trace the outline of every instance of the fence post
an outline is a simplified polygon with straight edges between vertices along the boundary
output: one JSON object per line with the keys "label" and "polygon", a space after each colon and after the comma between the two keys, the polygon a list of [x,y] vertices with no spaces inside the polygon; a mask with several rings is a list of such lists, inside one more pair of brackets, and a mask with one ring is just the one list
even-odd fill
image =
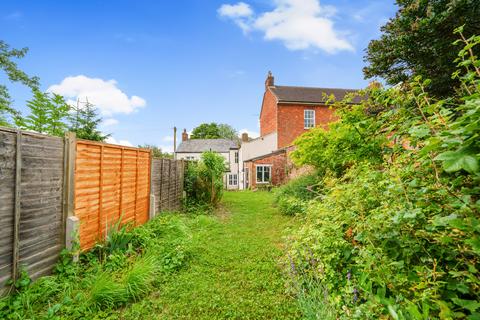
{"label": "fence post", "polygon": [[150,199],[149,205],[150,203],[149,210],[149,219],[151,219],[155,217],[155,197],[153,189],[154,174],[153,163],[153,157],[151,152],[150,150],[149,156],[150,176],[149,188],[150,190]]}
{"label": "fence post", "polygon": [[14,220],[14,230],[12,258],[12,280],[15,281],[17,280],[19,268],[19,243],[20,225],[21,203],[21,178],[22,156],[21,151],[22,139],[22,135],[21,131],[17,131],[16,140],[16,164],[15,168],[16,172],[15,181],[15,197]]}
{"label": "fence post", "polygon": [[[71,228],[67,227],[67,220],[75,216],[74,208],[75,186],[75,170],[76,148],[76,134],[73,132],[69,132],[65,134],[64,145],[64,181],[63,206],[62,229],[62,243],[69,249],[73,249],[73,247],[67,247],[74,243],[79,243],[79,236],[78,232],[70,232]],[[75,255],[73,260],[76,260]]]}
{"label": "fence post", "polygon": [[158,211],[161,212],[162,212],[162,199],[163,181],[163,176],[164,160],[162,157],[160,164],[160,173],[159,190],[159,200],[158,198],[159,207]]}

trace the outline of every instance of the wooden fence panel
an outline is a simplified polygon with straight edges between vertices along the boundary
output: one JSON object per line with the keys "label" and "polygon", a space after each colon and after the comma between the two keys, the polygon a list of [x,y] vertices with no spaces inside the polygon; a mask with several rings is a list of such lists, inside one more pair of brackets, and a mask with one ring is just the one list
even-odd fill
{"label": "wooden fence panel", "polygon": [[152,159],[152,192],[155,197],[155,212],[174,210],[179,210],[181,207],[181,203],[183,195],[183,181],[184,170],[183,161],[179,160],[163,159]]}
{"label": "wooden fence panel", "polygon": [[0,131],[0,231],[0,288],[10,279],[12,273],[13,259],[13,244],[14,222],[15,200],[15,180],[16,172],[15,168],[16,150],[16,136],[14,132]]}
{"label": "wooden fence panel", "polygon": [[0,231],[0,287],[4,286],[8,279],[18,277],[20,267],[24,267],[30,276],[34,279],[42,275],[49,273],[56,262],[63,245],[62,233],[63,227],[63,200],[64,142],[62,138],[48,136],[4,128],[0,128]]}
{"label": "wooden fence panel", "polygon": [[75,215],[80,219],[80,243],[82,250],[90,249],[96,242],[105,238],[109,229],[121,219],[121,224],[140,225],[148,221],[149,213],[150,189],[150,151],[142,149],[119,146],[83,140],[78,140],[76,144],[75,179]]}

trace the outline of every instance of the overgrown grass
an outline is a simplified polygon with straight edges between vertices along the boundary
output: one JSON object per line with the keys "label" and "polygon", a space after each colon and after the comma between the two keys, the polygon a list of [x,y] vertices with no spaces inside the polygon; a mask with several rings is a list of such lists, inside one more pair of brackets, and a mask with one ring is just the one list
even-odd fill
{"label": "overgrown grass", "polygon": [[163,279],[186,264],[190,255],[189,247],[191,240],[187,218],[181,215],[167,214],[157,218],[143,226],[130,231],[125,228],[118,228],[108,235],[108,241],[95,247],[92,251],[82,254],[79,264],[72,263],[70,253],[63,253],[54,275],[42,278],[31,285],[25,275],[22,279],[25,283],[17,292],[0,300],[0,319],[41,319],[60,318],[71,319],[82,318],[89,319],[114,314],[128,303],[139,301],[161,285]]}
{"label": "overgrown grass", "polygon": [[30,285],[26,284],[18,293],[0,301],[0,318],[11,319],[234,319],[298,319],[297,304],[285,291],[285,281],[279,263],[283,231],[293,222],[292,218],[282,216],[272,205],[273,197],[271,193],[236,192],[226,194],[220,210],[215,214],[203,215],[165,214],[143,226],[130,231],[120,228],[109,236],[110,242],[98,246],[90,252],[83,255],[78,264],[70,264],[68,254],[59,262],[57,274],[43,278]]}

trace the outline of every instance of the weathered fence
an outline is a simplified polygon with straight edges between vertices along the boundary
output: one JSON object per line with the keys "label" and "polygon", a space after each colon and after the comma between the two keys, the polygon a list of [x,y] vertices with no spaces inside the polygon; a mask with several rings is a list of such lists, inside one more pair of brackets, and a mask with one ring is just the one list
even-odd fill
{"label": "weathered fence", "polygon": [[91,248],[97,241],[103,240],[109,229],[121,219],[121,224],[141,225],[158,212],[166,210],[175,210],[180,208],[183,191],[184,162],[165,159],[152,159],[150,150],[106,144],[76,139],[74,134],[67,134],[65,139],[0,127],[0,290],[10,278],[16,279],[22,265],[33,279],[50,272],[57,261],[59,253],[65,246],[66,240],[70,235],[66,232],[67,222],[73,217],[79,220],[79,239],[82,250]]}
{"label": "weathered fence", "polygon": [[184,161],[178,161],[167,159],[152,159],[152,193],[155,198],[155,202],[154,207],[156,212],[167,210],[175,210],[181,208],[181,201],[183,194],[184,175],[185,167]]}
{"label": "weathered fence", "polygon": [[49,272],[56,262],[59,253],[63,247],[63,210],[64,144],[63,139],[59,138],[8,129],[0,127],[0,279],[0,287],[4,286],[8,279],[17,277],[21,266],[24,266],[31,277],[36,278]]}
{"label": "weathered fence", "polygon": [[99,240],[104,239],[106,233],[115,223],[140,225],[148,221],[149,215],[150,185],[150,150],[111,145],[83,140],[79,140],[76,144],[75,183],[75,215],[80,219],[80,244],[82,249],[89,249]]}

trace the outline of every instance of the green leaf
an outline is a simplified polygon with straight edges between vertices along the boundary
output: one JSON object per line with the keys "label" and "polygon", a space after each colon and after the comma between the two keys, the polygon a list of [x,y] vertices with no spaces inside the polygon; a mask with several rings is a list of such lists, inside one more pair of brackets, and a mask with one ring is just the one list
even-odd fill
{"label": "green leaf", "polygon": [[452,301],[457,305],[468,310],[473,313],[474,312],[479,308],[480,308],[480,302],[473,300],[467,300],[456,298],[452,298]]}
{"label": "green leaf", "polygon": [[474,154],[467,153],[461,149],[456,151],[450,151],[444,152],[438,155],[434,160],[441,161],[443,162],[443,166],[446,172],[454,172],[458,171],[462,169],[470,173],[476,173],[479,171],[478,160]]}

